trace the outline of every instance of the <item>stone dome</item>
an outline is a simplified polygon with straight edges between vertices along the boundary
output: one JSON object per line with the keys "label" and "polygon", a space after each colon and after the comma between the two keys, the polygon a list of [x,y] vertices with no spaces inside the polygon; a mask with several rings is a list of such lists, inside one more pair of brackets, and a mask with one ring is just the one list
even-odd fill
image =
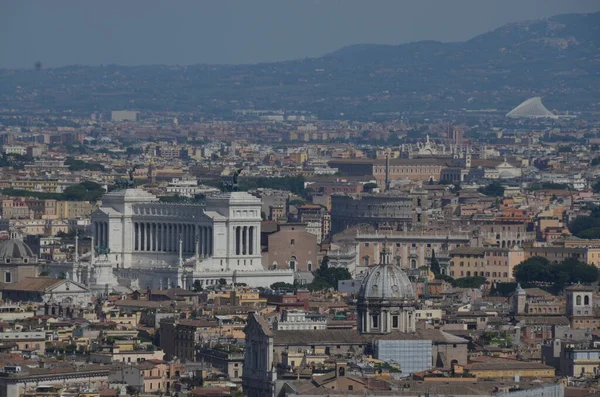
{"label": "stone dome", "polygon": [[399,266],[385,263],[373,267],[367,276],[363,280],[359,292],[359,300],[416,300],[416,295],[410,280],[404,271]]}
{"label": "stone dome", "polygon": [[11,239],[0,242],[0,260],[15,259],[34,258],[35,256],[33,252],[30,247],[21,240],[17,239]]}

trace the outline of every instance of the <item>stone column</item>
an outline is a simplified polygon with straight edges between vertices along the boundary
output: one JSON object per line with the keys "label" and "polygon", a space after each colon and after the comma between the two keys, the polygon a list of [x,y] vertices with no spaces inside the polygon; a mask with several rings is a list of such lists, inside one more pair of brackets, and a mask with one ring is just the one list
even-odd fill
{"label": "stone column", "polygon": [[104,245],[108,247],[109,243],[109,237],[108,226],[108,222],[105,222],[104,225],[104,241],[105,241]]}
{"label": "stone column", "polygon": [[171,252],[177,252],[178,242],[179,223],[174,223],[173,226],[173,232],[171,238],[172,247]]}
{"label": "stone column", "polygon": [[152,223],[148,222],[147,223],[147,236],[146,251],[152,251],[152,241],[153,235],[152,230],[153,232]]}
{"label": "stone column", "polygon": [[248,236],[249,236],[249,240],[248,247],[249,245],[249,250],[248,254],[251,255],[255,254],[254,253],[255,238],[254,237],[254,226],[250,226]]}
{"label": "stone column", "polygon": [[162,242],[163,244],[162,237],[162,223],[158,223],[157,226],[157,250],[160,252],[162,252]]}
{"label": "stone column", "polygon": [[259,232],[259,228],[255,227],[254,230],[255,240],[255,254],[257,255],[261,255],[261,237]]}
{"label": "stone column", "polygon": [[105,222],[101,222],[100,225],[101,235],[101,239],[102,245],[105,245]]}
{"label": "stone column", "polygon": [[199,225],[197,228],[198,240],[198,249],[199,257],[203,257],[203,226]]}
{"label": "stone column", "polygon": [[247,253],[247,226],[243,226],[241,227],[242,233],[242,255],[246,255]]}
{"label": "stone column", "polygon": [[150,231],[151,229],[151,251],[156,251],[156,223],[152,221]]}
{"label": "stone column", "polygon": [[209,242],[208,246],[209,256],[212,256],[213,254],[213,228],[211,227],[209,227],[209,233],[208,238]]}

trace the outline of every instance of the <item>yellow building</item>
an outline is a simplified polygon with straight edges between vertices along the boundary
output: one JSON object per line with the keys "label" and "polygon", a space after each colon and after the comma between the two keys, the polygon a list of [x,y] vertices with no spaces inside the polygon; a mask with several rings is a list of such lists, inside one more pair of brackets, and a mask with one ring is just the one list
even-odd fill
{"label": "yellow building", "polygon": [[61,219],[72,219],[89,217],[95,206],[89,202],[83,201],[57,201],[56,204],[56,218]]}
{"label": "yellow building", "polygon": [[593,377],[597,376],[600,365],[600,349],[579,349],[574,347],[566,346],[562,355],[563,359],[561,361],[561,370],[565,375],[572,376],[582,376]]}
{"label": "yellow building", "polygon": [[232,304],[235,306],[252,306],[257,307],[262,306],[266,306],[267,302],[266,298],[260,298],[259,291],[251,291],[237,290],[237,289],[232,291],[230,296]]}
{"label": "yellow building", "polygon": [[57,180],[4,180],[0,182],[0,188],[4,189],[9,188],[32,191],[52,193],[56,193],[59,192],[59,185]]}
{"label": "yellow building", "polygon": [[476,361],[465,366],[469,373],[476,376],[479,379],[514,379],[515,375],[521,378],[533,378],[537,379],[544,378],[555,378],[555,368],[539,363],[497,358],[482,357],[483,361]]}
{"label": "yellow building", "polygon": [[555,246],[551,247],[525,247],[525,260],[536,256],[545,258],[554,263],[558,263],[569,258],[573,258],[585,263],[594,265],[599,268],[600,264],[600,247],[566,247]]}
{"label": "yellow building", "polygon": [[415,311],[415,318],[417,321],[421,320],[425,321],[438,322],[442,320],[443,313],[441,309],[421,309]]}
{"label": "yellow building", "polygon": [[299,153],[291,153],[289,156],[290,161],[294,163],[296,165],[301,165],[303,164],[308,160],[307,153],[301,152]]}
{"label": "yellow building", "polygon": [[4,332],[0,333],[0,343],[7,344],[12,344],[16,345],[18,350],[22,352],[35,352],[38,354],[43,355],[45,351],[46,334],[45,331],[28,331],[26,332]]}

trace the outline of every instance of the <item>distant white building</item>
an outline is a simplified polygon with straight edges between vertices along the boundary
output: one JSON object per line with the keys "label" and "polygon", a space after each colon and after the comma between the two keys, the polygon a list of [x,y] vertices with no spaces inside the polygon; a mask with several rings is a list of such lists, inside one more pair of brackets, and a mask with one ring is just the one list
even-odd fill
{"label": "distant white building", "polygon": [[120,122],[129,121],[133,122],[137,121],[138,117],[138,112],[136,111],[128,111],[122,110],[120,111],[112,111],[111,114],[111,121],[116,122]]}
{"label": "distant white building", "polygon": [[308,314],[303,310],[284,310],[281,315],[281,319],[275,320],[274,329],[279,331],[296,330],[322,330],[327,328],[327,320],[326,316],[313,314]]}
{"label": "distant white building", "polygon": [[511,118],[543,118],[558,119],[558,117],[550,111],[544,106],[542,102],[541,97],[533,97],[523,102],[519,105],[506,114],[506,117]]}
{"label": "distant white building", "polygon": [[188,177],[177,178],[173,178],[171,182],[169,183],[165,189],[167,193],[172,194],[176,194],[180,196],[193,198],[198,194],[203,194],[214,193],[219,192],[219,189],[212,187],[206,186],[202,186],[198,185],[197,179],[187,176]]}
{"label": "distant white building", "polygon": [[[94,245],[98,252],[85,264],[72,264],[73,269],[68,272],[74,281],[86,284],[96,293],[108,293],[114,290],[148,288],[163,289],[177,286],[190,289],[197,280],[202,286],[217,285],[222,278],[229,283],[245,283],[250,286],[268,286],[276,282],[293,283],[293,270],[263,270],[260,243],[261,213],[261,200],[245,192],[222,193],[208,198],[205,206],[197,204],[168,204],[159,202],[157,197],[141,189],[125,189],[108,193],[102,197],[102,206],[91,214]],[[52,265],[48,265],[49,271],[53,274]],[[65,272],[64,263],[59,270]]]}

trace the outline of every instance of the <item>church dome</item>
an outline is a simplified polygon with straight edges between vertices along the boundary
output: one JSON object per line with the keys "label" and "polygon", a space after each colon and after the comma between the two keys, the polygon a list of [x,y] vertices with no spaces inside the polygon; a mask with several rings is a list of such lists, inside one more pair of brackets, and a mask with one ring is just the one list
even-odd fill
{"label": "church dome", "polygon": [[17,259],[32,258],[35,256],[33,252],[30,247],[21,240],[17,239],[11,239],[4,241],[0,242],[0,260],[13,259]]}
{"label": "church dome", "polygon": [[363,301],[378,300],[416,300],[416,295],[410,280],[406,274],[399,266],[390,264],[383,263],[372,268],[368,275],[363,280],[359,292],[359,300]]}

